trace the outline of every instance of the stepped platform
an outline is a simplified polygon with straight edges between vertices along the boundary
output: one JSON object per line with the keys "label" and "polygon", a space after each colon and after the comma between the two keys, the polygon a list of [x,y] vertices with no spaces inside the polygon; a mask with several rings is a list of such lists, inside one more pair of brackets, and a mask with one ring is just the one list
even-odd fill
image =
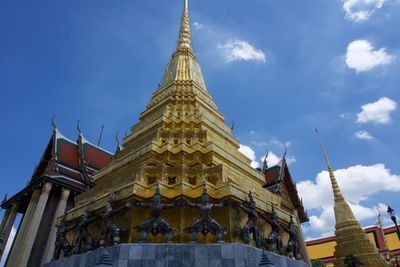
{"label": "stepped platform", "polygon": [[[84,254],[72,256],[68,258],[50,262],[43,267],[97,267],[101,266],[130,267],[252,267],[259,266],[262,254],[262,250],[242,244],[221,243],[215,244],[123,244],[112,247],[100,249]],[[266,252],[275,266],[280,267],[305,267],[309,266],[305,262],[292,260],[286,257]]]}

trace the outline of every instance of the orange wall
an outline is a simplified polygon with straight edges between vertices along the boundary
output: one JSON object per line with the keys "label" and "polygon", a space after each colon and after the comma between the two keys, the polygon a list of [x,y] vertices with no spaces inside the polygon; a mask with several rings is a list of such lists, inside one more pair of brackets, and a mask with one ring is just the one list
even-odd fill
{"label": "orange wall", "polygon": [[400,249],[400,242],[397,236],[396,232],[389,234],[385,234],[386,240],[387,240],[388,248],[391,251]]}
{"label": "orange wall", "polygon": [[308,252],[311,260],[326,258],[335,256],[334,255],[334,254],[336,243],[335,241],[329,241],[331,242],[322,243],[314,245],[308,246],[307,247]]}

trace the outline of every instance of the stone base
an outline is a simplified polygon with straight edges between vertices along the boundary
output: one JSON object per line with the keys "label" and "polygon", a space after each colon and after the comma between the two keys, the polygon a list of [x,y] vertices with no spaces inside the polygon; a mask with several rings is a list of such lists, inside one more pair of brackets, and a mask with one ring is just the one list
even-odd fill
{"label": "stone base", "polygon": [[[216,244],[138,244],[123,244],[108,248],[100,249],[84,254],[72,256],[68,258],[50,262],[44,267],[98,267],[102,266],[129,267],[230,267],[258,267],[261,260],[262,250],[256,248],[241,244],[220,243]],[[292,260],[286,257],[280,256],[272,253],[268,253],[269,257],[277,267],[305,267],[309,266],[305,262]]]}

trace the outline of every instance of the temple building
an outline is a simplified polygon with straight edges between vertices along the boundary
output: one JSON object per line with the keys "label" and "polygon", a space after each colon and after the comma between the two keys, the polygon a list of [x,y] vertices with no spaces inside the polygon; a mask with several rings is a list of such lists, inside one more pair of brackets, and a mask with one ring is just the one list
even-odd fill
{"label": "temple building", "polygon": [[[300,224],[309,220],[290,173],[284,156],[280,165],[258,170],[251,167],[251,160],[239,151],[240,141],[232,135],[232,129],[225,124],[224,118],[207,89],[200,66],[192,48],[188,0],[184,0],[184,6],[176,49],[166,67],[162,80],[139,119],[113,156],[99,148],[91,145],[80,136],[77,143],[66,141],[55,128],[43,165],[38,167],[38,187],[28,187],[24,209],[15,208],[14,212],[19,211],[25,214],[12,249],[7,266],[37,266],[30,263],[48,262],[52,257],[67,261],[59,264],[65,267],[71,255],[83,255],[79,258],[85,266],[92,266],[90,256],[86,259],[86,251],[102,251],[109,246],[121,250],[116,257],[135,257],[135,249],[142,249],[141,243],[158,244],[162,243],[195,244],[228,244],[235,243],[242,249],[241,244],[253,254],[245,259],[255,266],[255,255],[262,252],[253,247],[265,248],[271,252],[287,257],[276,256],[280,262],[292,261],[292,266],[306,266],[309,260]],[[244,266],[245,260],[237,258],[244,255],[231,254],[229,259],[220,260],[232,264],[223,266]],[[106,253],[99,256],[97,264],[111,265],[110,255]],[[64,158],[60,160],[59,141],[70,144]],[[4,202],[2,207],[12,209],[18,198],[14,197]],[[121,243],[131,245],[132,252],[122,253],[123,246],[115,246]],[[39,219],[44,214],[49,214],[41,224]],[[51,192],[60,200],[50,200]],[[47,266],[60,266],[56,260]],[[40,233],[39,239],[29,233]],[[154,256],[140,253],[144,258]],[[4,229],[9,229],[8,219]],[[138,264],[143,259],[135,258]],[[64,180],[70,181],[74,186]]]}
{"label": "temple building", "polygon": [[56,235],[56,220],[75,205],[74,197],[94,186],[92,179],[94,173],[108,165],[111,159],[112,154],[99,147],[88,142],[80,131],[76,142],[64,137],[53,124],[54,129],[52,135],[40,161],[35,169],[31,178],[26,187],[11,197],[2,201],[1,206],[5,211],[0,230],[0,259],[4,252],[11,230],[14,225],[17,214],[22,214],[21,222],[17,228],[17,232],[6,261],[6,266],[28,266],[32,267],[39,266],[53,258]]}
{"label": "temple building", "polygon": [[296,185],[290,173],[286,158],[286,152],[282,160],[275,165],[268,168],[266,160],[265,159],[264,166],[262,172],[265,178],[265,184],[262,186],[271,192],[278,195],[282,198],[281,203],[281,208],[291,213],[293,210],[297,210],[301,224],[308,222],[308,214],[304,208],[303,203],[299,196]]}

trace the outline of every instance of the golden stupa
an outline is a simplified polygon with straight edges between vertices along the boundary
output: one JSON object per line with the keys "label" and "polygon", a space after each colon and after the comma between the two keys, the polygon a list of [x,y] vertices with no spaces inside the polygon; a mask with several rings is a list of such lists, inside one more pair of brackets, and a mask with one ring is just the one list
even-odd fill
{"label": "golden stupa", "polygon": [[334,196],[334,210],[336,225],[335,224],[336,243],[334,255],[336,259],[335,263],[335,267],[346,267],[345,261],[346,257],[352,256],[361,261],[363,267],[385,267],[389,266],[377,250],[374,244],[371,242],[355,217],[350,207],[344,198],[341,192],[324,148],[321,141],[320,143],[328,169]]}
{"label": "golden stupa", "polygon": [[[224,200],[248,201],[248,195],[251,191],[259,211],[267,216],[274,207],[281,223],[288,226],[291,214],[300,231],[302,251],[307,256],[300,225],[299,206],[291,202],[287,192],[282,195],[272,193],[263,187],[265,180],[264,174],[250,166],[251,160],[238,151],[240,143],[232,134],[232,129],[225,124],[223,115],[219,112],[206,87],[200,66],[192,49],[188,5],[185,0],[177,47],[166,67],[162,82],[153,94],[144,112],[140,113],[140,121],[131,127],[131,132],[123,141],[122,148],[117,150],[110,165],[97,173],[93,180],[95,187],[75,198],[76,207],[67,213],[68,223],[76,222],[84,210],[89,209],[92,214],[101,213],[111,193],[114,200],[113,205],[117,207],[129,201],[151,201],[158,183],[164,203],[170,203],[179,199],[188,199],[196,203],[203,192],[205,182],[212,202],[220,202]],[[188,207],[179,207],[163,211],[162,216],[177,230],[171,241],[181,243],[190,242],[191,237],[182,230],[191,225],[198,215],[198,210]],[[228,232],[222,239],[226,242],[243,242],[236,229],[243,227],[247,219],[247,214],[231,206],[227,206],[212,212],[215,218]],[[139,239],[136,229],[148,216],[148,210],[133,207],[114,215],[114,221],[124,230],[121,234],[121,243],[133,243]],[[261,234],[264,239],[271,233],[271,226],[261,217]],[[94,237],[101,229],[101,219],[91,225],[89,229]],[[199,235],[198,243],[209,243],[217,241],[211,234],[206,237]],[[160,236],[156,238],[149,235],[146,242],[163,242],[164,238]],[[282,238],[285,246],[290,236],[282,230]],[[70,233],[72,239],[77,235],[76,230]]]}

